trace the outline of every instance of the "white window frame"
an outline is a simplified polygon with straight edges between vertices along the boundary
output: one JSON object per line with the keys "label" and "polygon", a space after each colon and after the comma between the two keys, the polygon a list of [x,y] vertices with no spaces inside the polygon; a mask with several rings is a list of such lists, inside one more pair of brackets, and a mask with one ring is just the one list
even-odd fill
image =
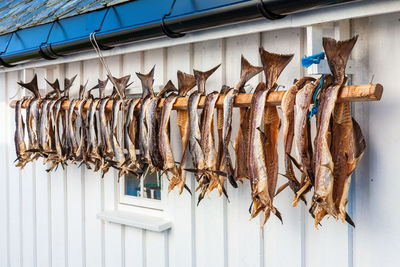
{"label": "white window frame", "polygon": [[[164,210],[163,202],[164,198],[163,193],[163,187],[164,185],[163,180],[163,176],[159,176],[159,174],[157,174],[160,180],[161,187],[160,192],[160,199],[153,199],[142,197],[138,197],[125,194],[125,190],[126,186],[125,181],[125,176],[121,177],[120,181],[119,192],[119,203],[121,204],[135,206],[143,208],[147,208],[151,209],[160,210],[160,211]],[[143,177],[141,178],[140,179],[140,187],[143,193],[144,185],[144,181]]]}
{"label": "white window frame", "polygon": [[[136,207],[150,209],[158,211],[163,211],[164,207],[163,203],[165,197],[163,193],[163,176],[157,175],[160,182],[161,187],[160,194],[160,199],[153,199],[142,197],[144,188],[144,180],[142,176],[140,179],[141,196],[139,197],[129,195],[125,194],[125,179],[125,175],[120,178],[119,187],[119,198],[118,202],[123,205],[130,206],[134,206]],[[127,98],[141,97],[141,94],[128,91],[127,94]]]}

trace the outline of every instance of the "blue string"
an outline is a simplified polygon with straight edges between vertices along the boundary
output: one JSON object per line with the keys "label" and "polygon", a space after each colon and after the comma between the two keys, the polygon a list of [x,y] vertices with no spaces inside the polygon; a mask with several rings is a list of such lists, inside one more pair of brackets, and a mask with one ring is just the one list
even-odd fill
{"label": "blue string", "polygon": [[325,53],[323,52],[310,56],[303,56],[305,57],[301,59],[302,66],[306,68],[310,67],[313,64],[319,64],[321,60],[325,58]]}
{"label": "blue string", "polygon": [[311,121],[312,116],[313,116],[317,113],[320,102],[319,104],[319,97],[321,89],[324,80],[324,76],[322,73],[321,80],[318,86],[314,92],[313,96],[312,98],[314,103],[312,108],[311,111],[308,111],[307,116],[310,121]]}

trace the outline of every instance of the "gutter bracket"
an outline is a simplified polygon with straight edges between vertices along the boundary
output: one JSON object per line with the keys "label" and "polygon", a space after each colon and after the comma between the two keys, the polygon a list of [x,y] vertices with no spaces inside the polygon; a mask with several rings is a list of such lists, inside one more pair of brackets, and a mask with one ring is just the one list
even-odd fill
{"label": "gutter bracket", "polygon": [[51,44],[48,44],[48,41],[54,26],[58,21],[58,19],[56,19],[52,24],[49,30],[46,40],[39,45],[39,53],[44,59],[51,60],[57,59],[58,58],[63,56],[57,53],[52,49]]}
{"label": "gutter bracket", "polygon": [[[12,38],[15,32],[16,35],[16,31],[14,32],[12,32],[4,50],[5,51],[0,52],[0,55],[4,54],[7,50]],[[12,65],[7,63],[0,57],[0,64],[7,68],[10,68],[15,66],[16,65]]]}
{"label": "gutter bracket", "polygon": [[257,4],[257,8],[264,17],[269,20],[276,20],[281,19],[287,16],[285,15],[276,14],[268,10],[265,6],[263,0],[259,0],[261,1]]}
{"label": "gutter bracket", "polygon": [[164,14],[161,20],[161,25],[160,25],[162,30],[165,35],[171,38],[179,38],[185,36],[185,33],[178,33],[171,30],[167,28],[166,24],[165,23],[165,18],[171,15],[175,4],[176,2],[176,0],[173,0],[171,7],[168,14]]}

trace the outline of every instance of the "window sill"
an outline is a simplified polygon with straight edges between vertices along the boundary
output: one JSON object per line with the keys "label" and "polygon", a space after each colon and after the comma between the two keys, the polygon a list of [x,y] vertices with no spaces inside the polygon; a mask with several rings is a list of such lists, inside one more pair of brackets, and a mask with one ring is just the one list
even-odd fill
{"label": "window sill", "polygon": [[143,229],[157,232],[161,232],[171,228],[172,226],[171,221],[165,219],[165,218],[154,216],[145,215],[137,213],[128,212],[120,211],[105,211],[98,214],[97,213],[97,217],[101,220],[109,222]]}

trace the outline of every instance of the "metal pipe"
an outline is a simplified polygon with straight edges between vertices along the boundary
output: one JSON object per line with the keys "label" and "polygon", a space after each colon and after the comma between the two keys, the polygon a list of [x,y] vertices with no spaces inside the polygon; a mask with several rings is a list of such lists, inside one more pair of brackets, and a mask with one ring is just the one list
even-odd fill
{"label": "metal pipe", "polygon": [[[311,0],[307,1],[289,0],[271,0],[267,1],[255,0],[223,7],[165,20],[166,27],[174,32],[186,33],[214,27],[222,25],[230,24],[262,18],[263,14],[260,10],[260,3],[272,14],[279,15],[286,15],[319,7],[329,5],[357,1],[355,0]],[[134,27],[96,34],[96,39],[99,44],[110,47],[134,42],[162,37],[165,35],[161,27],[161,17],[160,22]],[[42,50],[51,52],[52,56],[57,55],[64,56],[93,49],[88,36],[80,39],[69,40],[57,43],[46,44],[42,46]],[[0,62],[4,67],[33,60],[42,59],[43,55],[39,47],[19,52],[7,53],[1,55]]]}

